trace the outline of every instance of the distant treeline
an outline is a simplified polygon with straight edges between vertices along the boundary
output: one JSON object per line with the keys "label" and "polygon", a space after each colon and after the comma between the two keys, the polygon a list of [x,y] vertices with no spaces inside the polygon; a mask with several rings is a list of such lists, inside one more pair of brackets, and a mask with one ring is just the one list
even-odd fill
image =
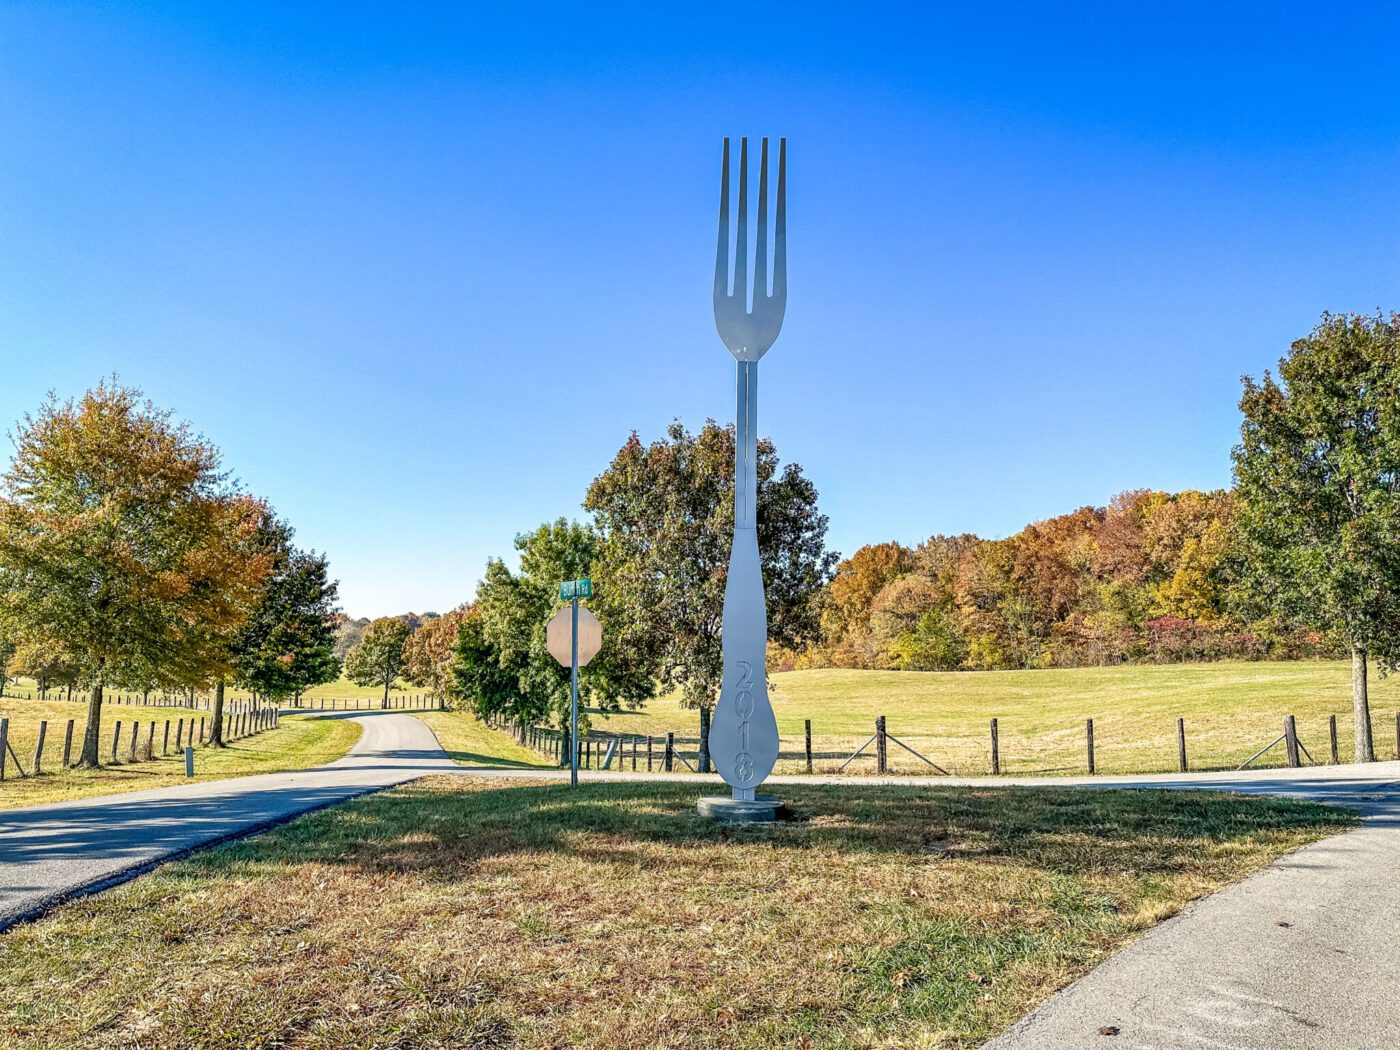
{"label": "distant treeline", "polygon": [[1129,491],[1114,498],[1107,507],[1087,507],[1028,526],[1008,539],[988,540],[969,535],[935,536],[912,548],[893,542],[865,546],[843,561],[820,597],[822,640],[806,652],[777,654],[783,668],[824,666],[915,670],[1010,669],[1238,658],[1284,658],[1341,654],[1316,632],[1285,627],[1267,618],[1246,618],[1233,611],[1232,587],[1236,585],[1233,534],[1234,493]]}

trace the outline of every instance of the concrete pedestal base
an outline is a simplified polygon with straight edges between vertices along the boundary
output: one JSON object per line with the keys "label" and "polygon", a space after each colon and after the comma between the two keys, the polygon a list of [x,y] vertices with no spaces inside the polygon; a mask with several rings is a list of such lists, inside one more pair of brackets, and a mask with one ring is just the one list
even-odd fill
{"label": "concrete pedestal base", "polygon": [[752,800],[736,800],[728,796],[709,796],[698,799],[697,810],[700,815],[719,822],[730,823],[770,823],[785,819],[787,814],[783,802],[775,797],[761,795]]}

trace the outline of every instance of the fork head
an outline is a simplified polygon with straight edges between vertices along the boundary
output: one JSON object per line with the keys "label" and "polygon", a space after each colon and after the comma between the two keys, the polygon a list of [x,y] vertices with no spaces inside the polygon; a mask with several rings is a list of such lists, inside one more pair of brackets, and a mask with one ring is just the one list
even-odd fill
{"label": "fork head", "polygon": [[770,292],[768,269],[768,138],[762,138],[758,196],[758,210],[753,270],[752,309],[749,305],[749,253],[747,245],[747,138],[741,138],[737,214],[733,237],[734,249],[733,291],[730,290],[730,139],[724,139],[718,238],[714,286],[714,315],[719,336],[736,360],[757,362],[777,338],[783,321],[786,303],[785,137],[779,139],[775,219],[773,234],[773,272]]}

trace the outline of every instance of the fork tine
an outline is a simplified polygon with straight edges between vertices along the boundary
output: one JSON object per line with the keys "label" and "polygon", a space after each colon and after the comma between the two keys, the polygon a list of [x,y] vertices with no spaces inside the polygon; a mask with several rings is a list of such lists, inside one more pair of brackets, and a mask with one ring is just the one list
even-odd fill
{"label": "fork tine", "polygon": [[786,139],[782,136],[779,141],[779,151],[776,202],[776,214],[774,238],[774,269],[772,298],[785,301],[787,289],[786,254],[785,160],[786,150]]}
{"label": "fork tine", "polygon": [[767,220],[768,206],[768,139],[764,136],[761,141],[761,158],[758,191],[758,200],[754,281],[754,301],[768,296]]}
{"label": "fork tine", "polygon": [[741,137],[737,222],[737,234],[734,267],[734,295],[741,313],[748,310],[747,207],[747,137]]}
{"label": "fork tine", "polygon": [[723,141],[722,180],[719,216],[718,237],[714,284],[714,295],[716,299],[728,295],[729,269],[729,253],[730,233],[729,229],[730,141],[726,136]]}

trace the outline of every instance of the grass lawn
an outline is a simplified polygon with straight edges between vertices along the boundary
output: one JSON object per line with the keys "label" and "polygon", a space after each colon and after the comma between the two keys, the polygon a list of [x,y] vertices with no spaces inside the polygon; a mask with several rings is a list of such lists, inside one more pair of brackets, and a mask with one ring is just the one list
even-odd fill
{"label": "grass lawn", "polygon": [[[86,703],[18,700],[8,696],[0,701],[0,715],[9,719],[9,738],[27,773],[32,771],[32,760],[40,720],[48,721],[41,776],[19,778],[10,762],[6,780],[0,784],[0,809],[171,785],[185,781],[183,757],[175,750],[176,720],[207,717],[207,712],[173,708],[103,705],[101,752],[103,762],[109,761],[112,733],[118,719],[123,723],[118,764],[92,769],[61,768],[65,723],[74,719],[73,758],[80,752],[86,717]],[[195,765],[197,779],[212,779],[314,767],[344,756],[360,737],[361,727],[347,720],[283,717],[278,727],[236,740],[223,750],[196,746]],[[143,745],[152,720],[156,722],[156,749],[159,753],[167,717],[171,723],[169,756],[128,763],[130,731],[133,722],[141,724]]]}
{"label": "grass lawn", "polygon": [[[971,775],[990,771],[989,719],[998,718],[1003,773],[1081,773],[1085,771],[1085,719],[1094,718],[1097,767],[1103,773],[1169,772],[1177,769],[1176,718],[1184,717],[1192,769],[1233,768],[1282,733],[1283,715],[1296,714],[1300,739],[1320,763],[1328,759],[1327,715],[1337,714],[1341,759],[1349,762],[1352,746],[1349,664],[1338,662],[1264,662],[1169,665],[1026,671],[942,673],[816,670],[775,674],[771,693],[784,749],[776,773],[803,771],[803,719],[812,719],[817,772],[832,771],[874,732],[875,716],[886,715],[888,731],[953,773]],[[668,730],[692,742],[698,735],[698,716],[669,697],[656,700],[639,712],[591,716],[594,730],[663,736]],[[1396,757],[1395,712],[1400,706],[1400,681],[1372,676],[1371,697],[1377,757]],[[921,762],[890,744],[890,760],[895,772],[931,772]],[[1281,765],[1285,761],[1281,744],[1256,765]],[[860,758],[846,771],[873,773],[873,758]]]}
{"label": "grass lawn", "polygon": [[489,728],[473,715],[460,711],[430,711],[414,713],[416,717],[430,726],[444,749],[455,762],[469,766],[480,766],[524,768],[553,768],[553,764],[531,749],[521,746],[511,736]]}
{"label": "grass lawn", "polygon": [[972,1047],[1188,901],[1234,881],[1282,854],[1351,824],[1350,815],[1312,804],[1179,792],[819,787],[784,789],[801,819],[775,828],[726,829],[695,816],[693,784],[506,785],[438,777],[315,813],[255,838],[201,853],[0,936],[0,1031],[18,1048],[625,1047],[747,1048]]}

